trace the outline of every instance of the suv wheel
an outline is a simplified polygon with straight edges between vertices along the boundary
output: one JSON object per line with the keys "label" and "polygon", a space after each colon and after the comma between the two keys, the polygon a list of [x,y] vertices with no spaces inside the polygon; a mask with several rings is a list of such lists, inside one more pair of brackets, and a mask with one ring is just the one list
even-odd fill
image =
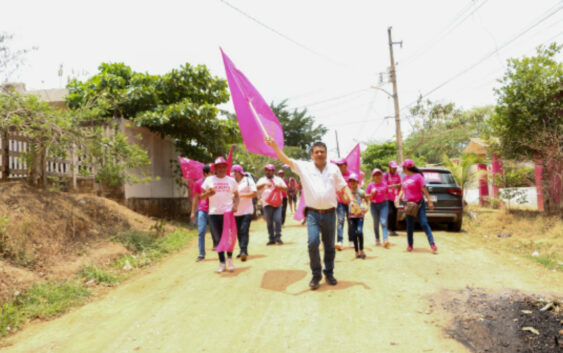
{"label": "suv wheel", "polygon": [[457,221],[452,223],[448,223],[448,229],[449,231],[453,231],[457,232],[461,231],[462,227],[462,218],[460,217],[461,218]]}

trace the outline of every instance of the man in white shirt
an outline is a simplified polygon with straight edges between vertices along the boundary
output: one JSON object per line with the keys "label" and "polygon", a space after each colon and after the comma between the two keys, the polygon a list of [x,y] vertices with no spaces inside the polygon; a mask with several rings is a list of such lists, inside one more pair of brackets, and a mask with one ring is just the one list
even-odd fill
{"label": "man in white shirt", "polygon": [[239,201],[237,212],[234,214],[237,227],[237,235],[239,243],[240,251],[236,258],[241,258],[241,261],[245,262],[248,256],[249,232],[250,223],[251,223],[254,212],[253,198],[257,198],[257,188],[255,183],[252,178],[248,177],[244,172],[243,167],[239,165],[233,165],[231,170],[238,185]]}
{"label": "man in white shirt", "polygon": [[[351,200],[352,196],[345,180],[337,167],[327,162],[327,149],[325,144],[321,142],[314,142],[311,151],[312,162],[295,160],[288,158],[271,137],[266,137],[265,142],[274,149],[278,158],[300,176],[303,187],[304,196],[307,207],[307,218],[308,244],[310,263],[313,277],[309,285],[313,290],[319,288],[319,283],[322,278],[323,271],[328,285],[334,285],[338,283],[333,274],[334,270],[336,221],[337,192],[344,192],[345,202]],[[320,241],[319,232],[321,235],[324,246],[324,271],[322,268],[319,250]]]}
{"label": "man in white shirt", "polygon": [[[269,240],[267,245],[282,244],[284,243],[281,239],[282,214],[283,192],[287,191],[287,186],[282,178],[275,176],[275,165],[269,164],[264,167],[266,175],[258,180],[256,185],[261,194],[261,200],[263,208],[263,212],[267,223],[267,227],[269,235]],[[279,204],[273,204],[270,195],[274,192],[280,193]]]}

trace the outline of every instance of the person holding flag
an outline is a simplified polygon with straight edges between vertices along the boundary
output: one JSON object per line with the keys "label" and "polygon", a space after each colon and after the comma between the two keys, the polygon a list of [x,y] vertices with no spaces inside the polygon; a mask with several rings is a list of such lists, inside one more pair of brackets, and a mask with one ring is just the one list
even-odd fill
{"label": "person holding flag", "polygon": [[[227,175],[227,170],[228,164],[224,157],[218,157],[214,163],[215,175],[206,178],[202,186],[203,192],[200,197],[203,200],[209,198],[209,217],[211,233],[216,243],[218,243],[217,250],[220,264],[217,272],[224,272],[226,267],[225,251],[219,248],[221,239],[224,232],[225,219],[230,216],[234,218],[233,213],[237,212],[239,202],[238,185],[236,181],[231,177]],[[227,270],[234,271],[234,266],[232,258],[232,250],[227,252]]]}
{"label": "person holding flag", "polygon": [[269,236],[269,240],[266,245],[283,244],[283,241],[281,240],[283,193],[287,191],[287,186],[283,179],[274,175],[275,171],[275,166],[272,164],[267,164],[264,168],[266,175],[258,180],[256,185],[261,194],[261,199],[263,207],[263,212],[267,223],[267,227]]}
{"label": "person holding flag", "polygon": [[[205,236],[209,215],[209,199],[202,200],[200,197],[203,192],[202,186],[206,178],[212,174],[209,164],[202,167],[203,177],[194,183],[193,188],[193,197],[191,215],[192,223],[197,219],[198,235],[198,244],[199,254],[195,262],[199,262],[205,259]],[[212,237],[214,250],[217,245]],[[197,218],[195,217],[197,212]]]}
{"label": "person holding flag", "polygon": [[[265,141],[267,145],[271,147],[281,161],[289,166],[299,176],[303,186],[303,190],[307,207],[307,220],[308,246],[312,278],[309,285],[312,290],[319,288],[323,271],[328,285],[335,285],[339,282],[334,276],[334,261],[336,252],[335,247],[337,192],[344,192],[345,201],[350,201],[352,196],[346,182],[337,167],[327,161],[327,148],[323,142],[316,142],[312,145],[311,152],[312,162],[289,159],[273,138],[266,136]],[[321,237],[324,248],[324,271],[322,268],[319,248]]]}
{"label": "person holding flag", "polygon": [[250,177],[246,176],[242,166],[238,165],[234,165],[230,170],[234,173],[234,177],[238,185],[239,200],[238,210],[234,213],[237,229],[237,235],[239,243],[240,252],[236,257],[241,259],[241,261],[245,262],[248,256],[249,233],[249,229],[254,211],[253,198],[257,198],[257,188],[255,183]]}

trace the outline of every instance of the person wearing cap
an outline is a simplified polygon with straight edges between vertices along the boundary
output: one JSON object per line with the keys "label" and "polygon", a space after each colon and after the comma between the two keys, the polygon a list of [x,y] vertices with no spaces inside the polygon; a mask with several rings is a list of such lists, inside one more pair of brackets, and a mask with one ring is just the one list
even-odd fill
{"label": "person wearing cap", "polygon": [[[283,195],[282,208],[282,225],[286,224],[285,223],[287,209],[288,203],[288,196],[287,189],[282,193]],[[283,169],[279,169],[277,173],[279,177],[283,180],[286,185],[287,187],[288,185],[288,181],[285,177],[284,179],[284,174],[285,174]]]}
{"label": "person wearing cap", "polygon": [[294,214],[297,208],[297,202],[298,184],[294,177],[290,177],[288,183],[288,201],[290,210],[292,214]]}
{"label": "person wearing cap", "polygon": [[[211,232],[212,236],[218,245],[223,232],[224,218],[226,213],[231,212],[236,213],[239,201],[238,186],[237,182],[231,177],[227,175],[227,161],[222,157],[218,157],[214,162],[215,175],[207,177],[202,186],[203,192],[199,198],[204,199],[209,198],[209,219]],[[225,259],[225,252],[221,251],[218,254],[220,264],[217,272],[221,273],[225,271],[225,266],[230,272],[234,271],[234,266],[232,258],[232,252],[227,252],[227,259]]]}
{"label": "person wearing cap", "polygon": [[[285,154],[271,137],[266,137],[265,142],[273,149],[280,160],[288,165],[299,176],[302,183],[305,202],[307,206],[307,220],[308,248],[312,278],[309,285],[312,290],[319,288],[323,271],[328,285],[335,285],[339,282],[334,276],[334,261],[336,252],[335,247],[337,192],[343,193],[346,202],[350,202],[352,196],[345,180],[336,166],[327,162],[327,149],[325,144],[321,142],[314,142],[311,148],[311,156],[313,162],[290,159]],[[319,247],[322,238],[324,249],[324,271],[322,268]]]}
{"label": "person wearing cap", "polygon": [[[191,216],[192,223],[197,219],[198,235],[198,244],[199,254],[195,262],[199,262],[205,259],[205,236],[209,215],[209,199],[201,200],[200,197],[203,192],[202,186],[206,178],[211,175],[211,170],[209,165],[205,165],[203,168],[203,177],[194,183],[192,191],[193,196]],[[218,245],[213,240],[214,248]]]}
{"label": "person wearing cap", "polygon": [[388,220],[387,224],[390,231],[390,236],[397,236],[397,209],[394,202],[399,193],[401,189],[401,176],[397,169],[398,167],[396,161],[390,161],[389,166],[389,171],[384,173],[384,178],[387,183],[388,187],[388,196],[387,200],[388,208]]}
{"label": "person wearing cap", "polygon": [[356,173],[350,173],[348,180],[348,184],[350,188],[352,199],[349,204],[348,221],[348,229],[349,235],[353,240],[356,254],[356,258],[360,258],[365,259],[363,230],[364,218],[367,208],[365,204],[367,203],[367,198],[365,193],[359,186],[360,180]]}
{"label": "person wearing cap", "polygon": [[[397,206],[403,198],[408,202],[413,202],[418,204],[419,206],[417,217],[420,224],[426,235],[431,248],[434,253],[438,252],[435,244],[432,232],[427,220],[425,207],[426,203],[424,197],[428,200],[428,208],[433,211],[434,207],[425,184],[425,180],[423,174],[415,165],[414,161],[410,159],[406,159],[402,165],[405,176],[402,181],[402,187],[400,192],[395,201]],[[408,244],[407,251],[410,252],[413,250],[413,237],[415,222],[415,217],[407,215],[406,217],[407,235]]]}
{"label": "person wearing cap", "polygon": [[275,175],[275,166],[271,164],[268,164],[264,167],[266,175],[259,179],[256,185],[261,194],[261,200],[265,219],[266,219],[269,238],[267,245],[284,244],[281,238],[282,234],[281,232],[282,218],[282,205],[273,205],[268,202],[271,193],[275,191],[284,193],[283,192],[287,191],[287,186],[283,179]]}
{"label": "person wearing cap", "polygon": [[379,227],[381,225],[383,236],[384,247],[389,249],[390,245],[388,238],[387,222],[388,218],[388,206],[387,202],[388,194],[388,186],[383,176],[382,169],[376,168],[372,172],[373,183],[372,181],[368,186],[366,192],[370,200],[370,208],[373,220],[376,245],[377,246],[381,245]]}
{"label": "person wearing cap", "polygon": [[234,214],[237,227],[237,234],[240,250],[239,254],[236,256],[245,262],[248,256],[249,233],[249,229],[254,211],[253,198],[257,198],[257,188],[255,183],[250,177],[246,176],[242,166],[238,165],[233,165],[231,170],[238,185],[239,203],[236,214]]}
{"label": "person wearing cap", "polygon": [[[337,197],[338,202],[336,210],[337,214],[337,236],[336,249],[340,251],[343,247],[343,240],[344,226],[348,217],[349,207],[348,203],[343,199],[342,195],[338,194]],[[346,159],[342,158],[334,162],[338,167],[345,181],[347,182],[351,172],[348,171]],[[350,238],[350,232],[348,232],[349,236],[349,243],[350,247],[354,247],[352,238]]]}

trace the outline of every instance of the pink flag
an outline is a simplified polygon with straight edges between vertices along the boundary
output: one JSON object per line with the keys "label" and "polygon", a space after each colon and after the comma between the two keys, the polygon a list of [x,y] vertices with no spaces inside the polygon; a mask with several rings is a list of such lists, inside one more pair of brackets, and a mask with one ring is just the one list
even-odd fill
{"label": "pink flag", "polygon": [[182,173],[184,179],[198,180],[203,177],[203,170],[204,164],[200,162],[182,157],[178,157]]}
{"label": "pink flag", "polygon": [[245,76],[243,73],[238,70],[226,54],[221,50],[223,59],[228,83],[230,90],[233,103],[237,117],[243,141],[248,151],[252,153],[260,154],[277,158],[274,150],[265,143],[264,138],[266,134],[274,139],[279,147],[283,149],[284,144],[283,129],[277,118],[261,95]]}
{"label": "pink flag", "polygon": [[361,157],[360,144],[358,143],[345,158],[347,162],[347,166],[349,171],[355,173],[359,176],[360,176],[361,170]]}
{"label": "pink flag", "polygon": [[304,213],[306,206],[304,198],[304,194],[302,191],[300,198],[297,210],[295,211],[294,220],[298,221],[302,221],[305,217]]}
{"label": "pink flag", "polygon": [[233,150],[233,146],[232,144],[227,158],[227,170],[226,174],[229,175],[231,174],[232,160]]}
{"label": "pink flag", "polygon": [[224,252],[222,251],[232,252],[235,246],[237,238],[237,230],[236,223],[233,212],[225,212],[223,218],[223,229],[220,241],[216,248],[216,252]]}

